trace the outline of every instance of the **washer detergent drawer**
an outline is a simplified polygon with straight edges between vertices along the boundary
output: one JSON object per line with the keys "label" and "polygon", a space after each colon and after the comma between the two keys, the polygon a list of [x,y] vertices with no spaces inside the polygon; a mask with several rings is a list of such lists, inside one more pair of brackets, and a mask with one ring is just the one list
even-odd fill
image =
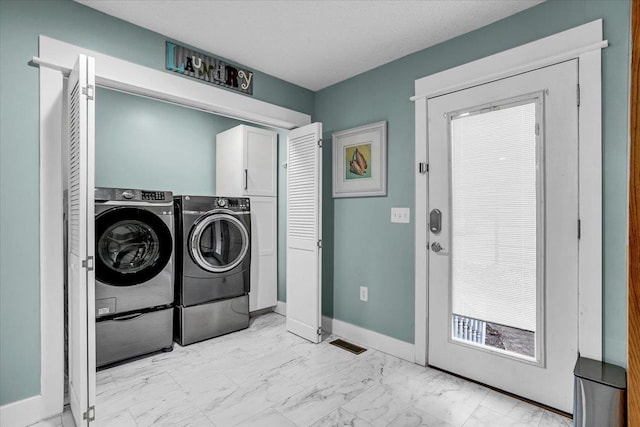
{"label": "washer detergent drawer", "polygon": [[194,306],[176,306],[176,341],[183,346],[246,328],[249,326],[249,299],[247,294],[239,297],[211,302]]}
{"label": "washer detergent drawer", "polygon": [[140,313],[133,313],[120,316],[114,319],[104,320],[96,322],[96,366],[100,367],[127,359],[162,350],[171,350],[173,345],[173,306],[162,309]]}

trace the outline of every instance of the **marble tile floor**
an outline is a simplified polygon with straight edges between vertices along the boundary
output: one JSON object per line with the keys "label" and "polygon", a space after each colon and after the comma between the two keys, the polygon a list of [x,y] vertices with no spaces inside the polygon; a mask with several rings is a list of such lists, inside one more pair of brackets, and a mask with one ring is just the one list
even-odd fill
{"label": "marble tile floor", "polygon": [[[263,427],[328,426],[397,426],[464,427],[487,426],[558,427],[572,425],[572,420],[481,386],[433,369],[422,367],[371,349],[357,356],[329,344],[335,336],[328,336],[321,344],[315,345],[285,331],[285,317],[270,313],[252,319],[250,328],[228,335],[185,347],[176,344],[173,352],[160,354],[98,372],[96,414],[99,427],[142,427],[147,426],[204,427],[257,426]],[[39,423],[37,427],[74,427],[69,412]]]}

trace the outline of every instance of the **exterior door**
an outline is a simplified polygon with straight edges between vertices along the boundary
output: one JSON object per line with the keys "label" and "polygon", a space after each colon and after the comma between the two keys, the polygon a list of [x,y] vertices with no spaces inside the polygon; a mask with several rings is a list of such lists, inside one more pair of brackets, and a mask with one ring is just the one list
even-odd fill
{"label": "exterior door", "polygon": [[94,242],[94,151],[95,143],[94,110],[95,70],[93,58],[80,54],[68,80],[67,104],[69,132],[67,167],[68,167],[68,204],[67,209],[68,275],[69,351],[69,395],[71,409],[76,426],[93,426],[95,415],[95,384],[96,364],[95,341],[95,279],[93,265],[95,247]]}
{"label": "exterior door", "polygon": [[287,299],[286,320],[287,330],[314,343],[321,342],[321,292],[322,252],[321,248],[322,228],[322,153],[321,145],[322,123],[313,123],[293,130],[288,135],[287,194],[287,214],[286,295]]}
{"label": "exterior door", "polygon": [[573,370],[577,355],[578,325],[578,145],[577,60],[572,60],[428,100],[429,198],[429,364],[567,412],[572,412]]}

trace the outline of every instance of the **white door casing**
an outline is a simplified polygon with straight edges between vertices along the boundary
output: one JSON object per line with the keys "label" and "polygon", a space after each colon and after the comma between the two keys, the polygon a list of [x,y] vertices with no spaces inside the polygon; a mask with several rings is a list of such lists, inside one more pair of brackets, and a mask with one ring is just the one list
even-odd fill
{"label": "white door casing", "polygon": [[322,229],[322,151],[321,147],[322,123],[313,123],[290,131],[288,137],[287,188],[287,228],[286,291],[287,301],[286,320],[287,330],[314,343],[321,342],[321,296],[322,251],[321,247]]}
{"label": "white door casing", "polygon": [[[429,364],[531,399],[568,412],[572,411],[573,387],[573,368],[577,355],[578,321],[578,146],[577,138],[578,110],[575,93],[577,85],[577,61],[573,60],[429,100],[429,156],[431,163],[429,181],[429,208],[442,210],[442,233],[430,233],[430,243],[440,243],[444,251],[429,251]],[[488,236],[477,242],[478,236],[488,235],[490,218],[464,217],[465,225],[459,224],[458,233],[465,228],[466,249],[485,248],[475,255],[464,254],[469,263],[464,269],[467,292],[480,292],[467,287],[472,284],[483,290],[473,299],[486,294],[501,280],[509,287],[494,291],[490,300],[478,304],[474,312],[484,312],[487,304],[494,307],[477,319],[503,318],[516,323],[496,322],[510,325],[526,323],[518,328],[536,331],[536,360],[526,360],[452,338],[451,316],[454,304],[460,297],[452,292],[451,283],[455,271],[463,271],[456,267],[462,260],[462,239],[457,245],[452,239],[452,190],[456,188],[453,184],[453,159],[462,156],[461,147],[455,148],[458,155],[454,156],[451,135],[452,112],[461,111],[466,115],[456,121],[469,120],[467,111],[476,111],[475,120],[487,114],[504,115],[515,100],[516,104],[536,105],[535,119],[539,129],[535,142],[537,152],[531,152],[523,157],[528,165],[537,160],[537,179],[530,176],[527,181],[536,180],[537,195],[533,194],[538,253],[533,255],[537,260],[537,294],[532,297],[522,288],[515,293],[520,300],[509,297],[509,305],[524,304],[515,310],[495,303],[505,297],[513,286],[520,286],[520,275],[514,269],[505,280],[497,278],[509,272],[503,266],[495,280],[487,280],[488,270],[476,270],[475,263],[479,260],[487,266],[513,256],[511,246],[506,228],[514,225],[501,224],[500,240],[505,249],[495,250]],[[513,159],[502,157],[497,161],[480,159],[472,163],[483,162],[512,170],[517,163]],[[476,204],[465,192],[457,206]],[[479,189],[491,199],[495,187]],[[513,141],[517,147],[524,146],[512,135],[504,141]],[[533,309],[533,320],[523,314],[529,306]],[[495,175],[495,171],[485,169],[482,175]],[[510,197],[521,212],[523,205]],[[532,124],[528,130],[532,136],[535,131]],[[517,156],[522,152],[510,151]],[[488,149],[482,149],[483,157]],[[464,304],[458,304],[459,311]]]}
{"label": "white door casing", "polygon": [[95,248],[94,215],[94,184],[95,110],[94,106],[95,80],[95,70],[94,59],[80,54],[69,77],[67,103],[69,132],[67,157],[68,165],[68,265],[69,349],[69,392],[72,415],[77,426],[92,426],[95,413],[95,375],[96,371],[95,338],[95,278],[93,266]]}

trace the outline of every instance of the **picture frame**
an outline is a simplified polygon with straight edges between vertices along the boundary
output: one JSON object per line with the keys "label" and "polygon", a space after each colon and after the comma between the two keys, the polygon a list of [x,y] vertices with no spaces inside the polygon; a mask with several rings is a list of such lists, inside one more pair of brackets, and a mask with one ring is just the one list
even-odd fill
{"label": "picture frame", "polygon": [[382,196],[386,196],[387,188],[387,121],[382,121],[332,133],[333,164],[332,178],[333,184],[333,198]]}

